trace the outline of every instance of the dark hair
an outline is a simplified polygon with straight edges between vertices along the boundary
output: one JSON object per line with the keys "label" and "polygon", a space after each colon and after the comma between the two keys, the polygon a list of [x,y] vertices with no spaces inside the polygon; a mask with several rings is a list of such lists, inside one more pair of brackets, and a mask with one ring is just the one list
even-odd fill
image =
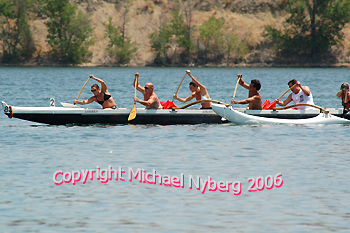
{"label": "dark hair", "polygon": [[98,90],[100,89],[99,85],[97,84],[93,84],[91,87],[91,88],[94,87]]}
{"label": "dark hair", "polygon": [[288,86],[291,84],[292,85],[296,84],[297,80],[293,79],[288,82]]}
{"label": "dark hair", "polygon": [[191,86],[196,87],[196,84],[195,83],[191,81],[189,84],[189,85],[193,85]]}
{"label": "dark hair", "polygon": [[341,90],[345,88],[345,89],[349,90],[349,84],[346,82],[345,82],[341,84],[341,89],[340,87]]}
{"label": "dark hair", "polygon": [[258,90],[260,90],[261,86],[260,81],[256,79],[252,79],[254,80],[251,80],[251,85],[252,83],[254,87]]}

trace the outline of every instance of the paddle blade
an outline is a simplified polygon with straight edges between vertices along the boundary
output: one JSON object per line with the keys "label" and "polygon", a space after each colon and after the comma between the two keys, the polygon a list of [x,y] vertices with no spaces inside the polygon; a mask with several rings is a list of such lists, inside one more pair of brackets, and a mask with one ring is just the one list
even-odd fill
{"label": "paddle blade", "polygon": [[161,102],[161,104],[163,107],[163,109],[172,109],[173,107],[177,108],[177,106],[172,102],[168,100],[165,102]]}
{"label": "paddle blade", "polygon": [[269,108],[266,108],[270,105],[270,101],[269,100],[265,100],[263,104],[262,103],[262,108],[263,110],[267,110]]}
{"label": "paddle blade", "polygon": [[130,121],[136,118],[136,114],[137,110],[136,108],[136,104],[135,103],[129,115],[128,120],[129,121]]}
{"label": "paddle blade", "polygon": [[276,107],[276,101],[274,100],[268,107],[267,105],[267,110],[268,110],[272,109]]}

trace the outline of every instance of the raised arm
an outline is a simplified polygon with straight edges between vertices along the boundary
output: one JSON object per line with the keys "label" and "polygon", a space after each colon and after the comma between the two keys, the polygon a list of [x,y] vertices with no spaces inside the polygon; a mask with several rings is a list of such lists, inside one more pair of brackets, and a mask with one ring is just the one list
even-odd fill
{"label": "raised arm", "polygon": [[311,93],[310,88],[307,86],[301,86],[300,82],[298,81],[296,82],[297,86],[299,86],[305,95],[309,96]]}
{"label": "raised arm", "polygon": [[92,75],[90,75],[90,79],[91,78],[95,80],[100,83],[101,83],[101,90],[104,94],[106,92],[107,88],[107,86],[105,82],[101,79],[97,78]]}
{"label": "raised arm", "polygon": [[135,86],[136,79],[137,77],[136,89],[142,93],[143,94],[145,94],[145,89],[141,86],[140,86],[138,81],[139,73],[135,73],[135,78],[133,84],[134,88]]}
{"label": "raised arm", "polygon": [[249,84],[245,83],[242,79],[242,74],[238,74],[239,79],[240,77],[239,83],[241,86],[247,89],[249,89]]}
{"label": "raised arm", "polygon": [[209,99],[210,99],[209,93],[208,92],[205,86],[202,84],[194,77],[190,74],[190,70],[186,70],[186,72],[191,78],[194,83],[200,88],[200,92],[202,96],[204,96]]}
{"label": "raised arm", "polygon": [[206,87],[202,84],[194,77],[191,75],[190,70],[186,70],[186,73],[190,76],[192,80],[197,86],[201,88],[205,88],[206,90]]}
{"label": "raised arm", "polygon": [[343,91],[341,90],[335,95],[339,98],[342,98],[342,95]]}

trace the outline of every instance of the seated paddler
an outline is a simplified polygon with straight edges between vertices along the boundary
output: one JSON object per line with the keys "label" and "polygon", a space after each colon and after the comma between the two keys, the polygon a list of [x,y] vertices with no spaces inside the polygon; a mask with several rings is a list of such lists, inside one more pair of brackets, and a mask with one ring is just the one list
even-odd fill
{"label": "seated paddler", "polygon": [[[192,76],[190,72],[190,70],[186,70],[186,73],[190,76],[192,80],[189,84],[189,88],[192,93],[187,97],[186,98],[182,98],[178,97],[175,93],[173,96],[175,99],[181,102],[186,102],[191,100],[194,98],[196,98],[197,102],[199,100],[210,100],[210,97],[206,87],[197,80],[197,78]],[[203,109],[211,109],[211,102],[201,102],[202,107],[200,108]]]}
{"label": "seated paddler", "polygon": [[134,96],[134,101],[139,103],[145,106],[147,110],[148,109],[163,109],[163,106],[161,105],[157,95],[155,94],[154,89],[154,85],[151,83],[146,83],[144,87],[141,86],[138,81],[139,73],[135,73],[135,78],[133,84],[134,88],[136,84],[136,89],[143,94],[144,98],[144,100],[140,100],[139,98],[135,97]]}
{"label": "seated paddler", "polygon": [[346,82],[345,82],[341,84],[340,91],[335,95],[339,98],[341,98],[342,102],[342,104],[344,108],[343,114],[345,114],[349,112],[350,110],[350,101],[349,84]]}
{"label": "seated paddler", "polygon": [[98,84],[93,84],[91,87],[91,92],[95,95],[86,100],[80,101],[76,100],[75,99],[74,104],[79,104],[83,105],[93,103],[91,102],[96,102],[100,104],[103,108],[104,109],[115,109],[117,108],[117,104],[115,102],[113,98],[107,89],[107,86],[105,82],[101,79],[97,78],[90,74],[90,78],[93,79],[101,84],[101,89]]}
{"label": "seated paddler", "polygon": [[[285,106],[292,101],[296,104],[305,104],[314,105],[313,97],[309,87],[307,86],[302,86],[300,82],[294,79],[293,79],[288,82],[289,89],[290,87],[292,92],[284,101],[282,101],[276,100],[276,103],[281,106]],[[310,106],[305,106],[301,105],[303,106],[298,106],[294,109],[301,110],[312,109],[312,107]]]}
{"label": "seated paddler", "polygon": [[239,100],[237,101],[233,99],[231,100],[231,104],[248,104],[248,109],[255,110],[261,110],[262,108],[262,99],[260,94],[259,91],[261,89],[261,85],[259,80],[255,79],[251,80],[251,83],[249,84],[243,81],[242,78],[242,74],[238,74],[239,82],[240,85],[246,89],[248,89],[248,98],[243,100]]}

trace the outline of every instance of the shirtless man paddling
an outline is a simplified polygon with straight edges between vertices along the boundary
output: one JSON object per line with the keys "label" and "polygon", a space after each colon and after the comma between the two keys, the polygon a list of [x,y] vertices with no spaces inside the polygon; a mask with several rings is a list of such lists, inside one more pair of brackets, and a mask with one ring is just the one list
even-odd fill
{"label": "shirtless man paddling", "polygon": [[260,81],[256,79],[251,80],[251,82],[249,85],[242,80],[242,74],[238,74],[238,78],[240,78],[239,83],[241,86],[249,90],[248,97],[247,99],[238,101],[232,99],[231,104],[248,104],[248,109],[257,110],[262,110],[262,100],[259,91],[261,87]]}
{"label": "shirtless man paddling", "polygon": [[135,97],[133,101],[138,102],[143,105],[146,106],[146,109],[161,109],[163,108],[157,96],[154,92],[154,85],[151,83],[147,83],[146,82],[145,87],[140,86],[138,80],[136,84],[135,81],[136,83],[136,77],[139,77],[139,73],[135,73],[135,77],[133,85],[135,86],[136,85],[136,89],[143,94],[144,98],[144,100],[140,100],[139,98]]}

